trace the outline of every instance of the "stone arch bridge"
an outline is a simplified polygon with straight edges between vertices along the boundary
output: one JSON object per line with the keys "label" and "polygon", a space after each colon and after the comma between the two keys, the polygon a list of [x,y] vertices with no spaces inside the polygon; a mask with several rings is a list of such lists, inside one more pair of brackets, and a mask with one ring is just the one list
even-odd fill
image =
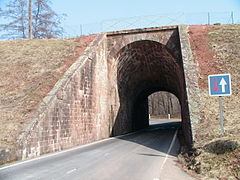
{"label": "stone arch bridge", "polygon": [[50,93],[45,97],[39,107],[35,118],[25,127],[24,131],[18,140],[19,147],[16,154],[19,159],[23,159],[35,157],[45,153],[53,152],[102,139],[109,137],[126,133],[149,126],[148,125],[148,110],[147,97],[151,94],[158,91],[167,91],[173,93],[178,98],[181,105],[182,127],[185,141],[190,146],[192,145],[195,131],[195,127],[199,118],[198,104],[193,102],[198,102],[198,84],[196,76],[197,72],[197,68],[192,56],[188,37],[185,26],[171,26],[166,27],[143,29],[105,33],[100,34],[90,45],[85,51],[83,55],[74,63],[57,83]]}

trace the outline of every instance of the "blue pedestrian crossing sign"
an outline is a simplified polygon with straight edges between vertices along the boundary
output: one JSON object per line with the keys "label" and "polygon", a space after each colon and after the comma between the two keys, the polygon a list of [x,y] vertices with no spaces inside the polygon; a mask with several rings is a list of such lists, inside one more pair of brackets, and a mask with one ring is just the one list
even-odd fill
{"label": "blue pedestrian crossing sign", "polygon": [[209,93],[210,96],[227,96],[232,94],[231,85],[231,75],[229,74],[217,74],[213,75],[209,75],[208,77]]}

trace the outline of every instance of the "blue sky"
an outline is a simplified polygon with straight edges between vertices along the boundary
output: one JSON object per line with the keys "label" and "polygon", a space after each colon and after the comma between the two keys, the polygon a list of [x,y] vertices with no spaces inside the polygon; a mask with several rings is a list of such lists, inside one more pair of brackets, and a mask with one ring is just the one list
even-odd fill
{"label": "blue sky", "polygon": [[78,21],[82,23],[98,22],[107,19],[126,17],[137,16],[172,13],[181,12],[191,13],[196,12],[213,12],[236,11],[240,11],[240,0],[116,0],[66,0],[52,0],[54,9],[59,12],[68,14],[68,18],[69,22],[74,23]]}
{"label": "blue sky", "polygon": [[[67,14],[63,24],[68,34],[76,34],[80,31],[88,28],[97,29],[100,23],[106,20],[110,19],[114,19],[131,17],[152,15],[159,14],[166,14],[166,16],[174,16],[169,19],[178,18],[180,13],[186,13],[186,17],[197,24],[201,24],[207,22],[207,14],[202,12],[213,12],[216,14],[211,17],[217,16],[218,18],[221,16],[230,22],[229,18],[231,10],[239,14],[234,14],[235,18],[240,16],[240,0],[117,0],[52,0],[52,8],[58,13],[63,13]],[[10,0],[0,0],[0,7],[4,10],[4,4]],[[145,21],[149,21],[153,18],[153,21],[164,21],[160,18],[155,19],[152,17],[148,17]],[[222,13],[217,14],[214,12],[226,12],[226,14]],[[219,20],[211,19],[212,23]],[[174,23],[180,23],[183,21],[177,21]],[[118,20],[112,22],[114,25]],[[135,22],[136,18],[131,21]]]}

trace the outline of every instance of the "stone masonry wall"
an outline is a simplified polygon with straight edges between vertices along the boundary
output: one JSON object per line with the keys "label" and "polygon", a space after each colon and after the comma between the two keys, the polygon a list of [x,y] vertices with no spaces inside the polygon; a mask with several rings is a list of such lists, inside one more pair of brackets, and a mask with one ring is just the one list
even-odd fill
{"label": "stone masonry wall", "polygon": [[189,109],[189,113],[191,125],[193,139],[195,139],[196,128],[199,122],[200,118],[200,109],[199,111],[200,105],[200,92],[198,82],[199,72],[198,65],[194,59],[193,57],[189,39],[187,31],[187,26],[181,25],[183,26],[179,26],[179,33],[181,46],[182,56],[183,66],[185,77],[187,96],[187,101]]}
{"label": "stone masonry wall", "polygon": [[105,42],[104,44],[105,34],[98,36],[85,51],[83,55],[78,59],[58,82],[50,93],[44,99],[39,108],[38,114],[34,120],[28,125],[23,133],[19,138],[18,159],[25,159],[35,157],[46,153],[53,152],[105,138],[109,136],[108,129],[105,128],[107,116],[106,107],[108,93],[106,85],[107,83],[107,65],[105,59]]}

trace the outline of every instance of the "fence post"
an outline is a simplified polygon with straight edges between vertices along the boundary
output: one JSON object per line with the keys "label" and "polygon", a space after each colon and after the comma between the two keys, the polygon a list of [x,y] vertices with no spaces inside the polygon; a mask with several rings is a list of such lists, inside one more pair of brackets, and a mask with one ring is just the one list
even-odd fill
{"label": "fence post", "polygon": [[208,25],[210,25],[210,13],[208,11]]}
{"label": "fence post", "polygon": [[82,25],[80,23],[79,27],[79,31],[81,32],[79,32],[81,37],[82,35]]}
{"label": "fence post", "polygon": [[234,24],[234,15],[232,10],[231,15],[232,24]]}

